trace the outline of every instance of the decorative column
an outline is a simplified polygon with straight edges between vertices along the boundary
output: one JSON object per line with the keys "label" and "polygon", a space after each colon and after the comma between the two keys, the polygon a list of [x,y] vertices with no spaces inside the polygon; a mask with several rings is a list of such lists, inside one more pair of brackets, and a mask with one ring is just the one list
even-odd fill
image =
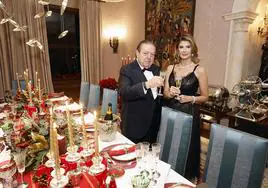
{"label": "decorative column", "polygon": [[245,75],[246,77],[245,69],[242,67],[246,67],[248,62],[247,60],[247,56],[246,49],[248,45],[249,39],[248,29],[250,24],[252,23],[258,14],[254,12],[248,11],[239,11],[241,12],[237,12],[224,15],[224,19],[227,21],[231,21],[230,30],[229,40],[228,44],[227,59],[226,65],[224,85],[231,91],[234,85],[238,83]]}

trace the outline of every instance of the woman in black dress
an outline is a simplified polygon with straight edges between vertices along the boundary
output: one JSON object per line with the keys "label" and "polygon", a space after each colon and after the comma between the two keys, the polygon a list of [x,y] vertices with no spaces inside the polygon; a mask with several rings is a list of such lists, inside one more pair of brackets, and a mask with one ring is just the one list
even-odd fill
{"label": "woman in black dress", "polygon": [[187,162],[185,176],[188,179],[192,180],[200,177],[199,167],[200,163],[200,120],[198,104],[205,103],[208,99],[208,83],[206,70],[201,66],[199,64],[198,53],[198,49],[191,35],[185,35],[181,37],[177,47],[178,58],[178,62],[174,63],[173,65],[169,65],[166,72],[166,76],[164,90],[164,94],[167,99],[167,106],[174,109],[193,115],[193,126],[192,131],[191,142]]}

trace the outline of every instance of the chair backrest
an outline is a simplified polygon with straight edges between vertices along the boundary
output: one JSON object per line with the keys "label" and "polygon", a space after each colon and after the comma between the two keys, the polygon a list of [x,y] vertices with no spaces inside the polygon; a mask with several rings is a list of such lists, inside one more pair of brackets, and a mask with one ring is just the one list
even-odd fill
{"label": "chair backrest", "polygon": [[101,111],[101,115],[105,115],[107,111],[108,105],[108,103],[112,103],[112,107],[113,113],[117,113],[117,106],[118,92],[115,90],[113,90],[105,88],[104,87],[103,92],[102,104]]}
{"label": "chair backrest", "polygon": [[99,107],[100,90],[100,86],[99,85],[91,84],[90,83],[90,87],[88,99],[88,103],[87,108],[90,109],[98,109]]}
{"label": "chair backrest", "polygon": [[266,163],[268,140],[253,135],[216,124],[212,124],[211,129],[210,138],[205,168],[204,180],[208,185],[209,187],[218,188],[254,188],[261,187],[263,176],[264,171]]}
{"label": "chair backrest", "polygon": [[187,161],[190,144],[192,128],[193,118],[191,115],[166,107],[162,107],[161,121],[158,136],[158,141],[162,146],[160,154],[160,159],[170,164],[172,169],[179,173],[179,174],[184,175]]}
{"label": "chair backrest", "polygon": [[[18,84],[17,85],[17,80],[12,80],[12,92],[13,96],[15,96],[17,92]],[[21,89],[25,90],[26,88],[26,81],[24,80],[19,80],[20,85]]]}
{"label": "chair backrest", "polygon": [[80,87],[80,93],[79,102],[81,105],[82,103],[84,107],[87,107],[88,103],[89,89],[89,83],[84,81],[82,81]]}

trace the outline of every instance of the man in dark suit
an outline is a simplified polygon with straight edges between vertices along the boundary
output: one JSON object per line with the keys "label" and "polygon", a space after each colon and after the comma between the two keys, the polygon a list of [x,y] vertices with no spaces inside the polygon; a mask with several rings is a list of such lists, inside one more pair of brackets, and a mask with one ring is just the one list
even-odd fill
{"label": "man in dark suit", "polygon": [[124,135],[135,143],[143,141],[147,141],[151,143],[155,142],[159,128],[160,121],[161,115],[161,109],[160,100],[157,94],[157,87],[163,86],[163,79],[159,75],[160,71],[159,67],[153,64],[156,50],[155,46],[152,42],[147,40],[142,40],[138,45],[136,51],[136,60],[129,64],[122,67],[120,72],[119,83],[120,93],[122,100],[121,123],[121,127],[123,135]]}

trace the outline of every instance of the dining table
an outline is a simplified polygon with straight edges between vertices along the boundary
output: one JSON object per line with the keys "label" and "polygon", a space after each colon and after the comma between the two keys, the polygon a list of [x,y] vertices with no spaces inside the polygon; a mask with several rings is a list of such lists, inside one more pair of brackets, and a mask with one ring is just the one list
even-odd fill
{"label": "dining table", "polygon": [[[153,186],[153,188],[157,188],[168,187],[167,184],[172,185],[177,185],[181,184],[190,186],[188,187],[190,188],[195,187],[197,186],[173,170],[169,164],[160,160],[159,161],[157,166],[157,170],[160,172],[160,176],[157,180],[157,184]],[[138,174],[139,174],[140,170],[137,166],[138,165],[132,165],[131,168],[126,168],[124,171],[124,175],[115,178],[116,184],[118,188],[125,188],[132,187],[131,180],[132,177]],[[100,137],[99,135],[98,139],[99,149],[100,152],[106,148],[110,148],[108,147],[112,146],[125,144],[134,145],[134,143],[123,135],[118,131],[117,130],[115,137],[112,141],[103,141]],[[31,172],[27,172],[24,181],[28,183],[29,187],[38,187],[32,181],[33,173]],[[4,156],[2,152],[7,150],[3,150],[0,154],[1,158],[5,158],[7,156]],[[4,137],[3,132],[1,128],[0,129],[0,134]],[[0,188],[4,186],[0,183]],[[0,105],[4,107],[4,104]],[[0,115],[4,115],[2,112]]]}

